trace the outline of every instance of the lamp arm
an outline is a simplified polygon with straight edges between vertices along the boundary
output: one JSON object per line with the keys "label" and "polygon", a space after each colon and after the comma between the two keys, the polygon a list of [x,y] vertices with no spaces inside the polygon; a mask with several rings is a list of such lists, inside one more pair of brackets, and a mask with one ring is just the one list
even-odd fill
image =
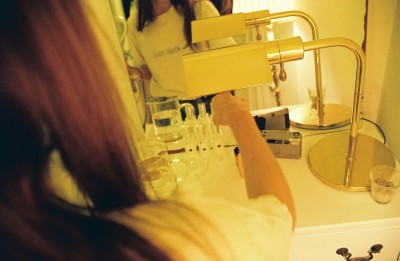
{"label": "lamp arm", "polygon": [[289,17],[298,17],[303,19],[308,23],[310,27],[312,32],[312,36],[313,40],[315,40],[319,39],[319,37],[316,22],[306,13],[301,11],[293,10],[294,11],[289,11],[273,13],[270,14],[270,19],[272,20],[284,18]]}
{"label": "lamp arm", "polygon": [[346,187],[351,185],[353,172],[354,163],[356,152],[358,132],[359,126],[361,119],[365,74],[366,62],[365,55],[361,47],[351,40],[339,37],[335,38],[321,39],[302,43],[300,37],[296,37],[294,38],[280,40],[272,42],[266,42],[267,57],[270,63],[273,64],[285,61],[290,61],[302,59],[305,51],[317,50],[330,47],[344,47],[352,51],[355,56],[357,64],[352,113],[350,132],[346,156],[346,167],[344,179],[344,184]]}
{"label": "lamp arm", "polygon": [[360,46],[353,41],[345,38],[338,37],[336,38],[321,39],[316,41],[306,42],[304,44],[304,51],[308,51],[311,50],[337,46],[346,48],[350,50],[354,53],[357,63],[354,96],[353,103],[353,109],[351,123],[351,136],[355,138],[358,134],[359,124],[361,116],[363,95],[364,91],[365,70],[366,62],[365,55],[363,51]]}
{"label": "lamp arm", "polygon": [[359,126],[361,120],[362,106],[364,90],[365,70],[366,66],[366,62],[365,55],[363,51],[360,46],[355,43],[355,42],[345,38],[332,38],[320,40],[313,42],[304,43],[304,50],[321,49],[321,48],[338,46],[347,48],[353,52],[355,56],[357,64],[354,94],[351,121],[350,134],[347,154],[346,157],[348,161],[349,169],[354,161],[356,147],[357,143],[357,138]]}

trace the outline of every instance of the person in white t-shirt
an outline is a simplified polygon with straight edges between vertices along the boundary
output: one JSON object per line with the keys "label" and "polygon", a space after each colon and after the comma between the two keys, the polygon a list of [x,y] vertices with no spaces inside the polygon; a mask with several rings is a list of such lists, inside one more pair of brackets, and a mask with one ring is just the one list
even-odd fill
{"label": "person in white t-shirt", "polygon": [[[151,97],[171,97],[176,96],[181,100],[187,99],[186,88],[181,55],[192,53],[199,46],[191,43],[191,27],[190,22],[195,19],[199,19],[219,16],[220,14],[213,2],[206,0],[183,0],[179,1],[163,0],[135,0],[132,5],[130,15],[128,21],[128,30],[127,39],[131,54],[133,65],[139,68],[145,80],[150,80],[149,87]],[[209,48],[216,48],[235,44],[234,38],[226,38],[209,41]],[[229,5],[225,5],[226,1],[215,1],[222,12],[229,12]]]}

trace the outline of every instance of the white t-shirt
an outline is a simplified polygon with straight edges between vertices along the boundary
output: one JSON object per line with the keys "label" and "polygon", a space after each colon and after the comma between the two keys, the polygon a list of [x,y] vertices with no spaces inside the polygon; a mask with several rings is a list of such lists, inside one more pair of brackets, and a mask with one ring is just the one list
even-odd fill
{"label": "white t-shirt", "polygon": [[188,260],[192,261],[203,260],[251,260],[274,261],[287,260],[292,236],[292,219],[287,207],[274,196],[268,195],[253,199],[241,205],[226,201],[221,199],[207,198],[191,195],[178,195],[167,201],[161,201],[142,205],[120,212],[111,213],[108,217],[136,231],[145,238],[164,251],[174,260]]}
{"label": "white t-shirt", "polygon": [[[137,4],[133,4],[127,24],[128,28],[127,38],[129,47],[131,51],[133,63],[135,67],[147,66],[152,74],[152,78],[150,82],[150,95],[154,97],[166,97],[177,96],[181,99],[186,99],[186,85],[183,72],[182,55],[192,53],[192,49],[187,44],[184,34],[184,19],[181,13],[173,6],[166,12],[159,16],[152,22],[145,26],[142,32],[137,31],[138,15]],[[209,1],[196,1],[193,6],[196,18],[197,19],[219,16],[218,12],[214,5]],[[210,41],[210,48],[216,48],[235,44],[233,38],[226,38]]]}

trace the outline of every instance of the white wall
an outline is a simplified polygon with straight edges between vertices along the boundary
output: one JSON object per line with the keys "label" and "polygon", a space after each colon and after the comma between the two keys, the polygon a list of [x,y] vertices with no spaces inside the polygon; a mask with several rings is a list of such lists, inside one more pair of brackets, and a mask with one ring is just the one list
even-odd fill
{"label": "white wall", "polygon": [[366,83],[365,114],[374,119],[376,118],[386,135],[388,144],[394,153],[397,159],[400,159],[400,66],[400,3],[396,0],[387,0],[383,1],[375,0],[369,0],[369,18],[367,36],[367,79]]}
{"label": "white wall", "polygon": [[369,2],[368,24],[367,33],[367,72],[365,86],[365,102],[364,111],[366,116],[374,120],[377,119],[382,89],[384,82],[385,73],[387,66],[387,61],[392,37],[393,33],[396,7],[396,0],[387,0],[383,1],[371,0]]}
{"label": "white wall", "polygon": [[[307,13],[315,20],[319,33],[319,38],[343,37],[354,41],[361,46],[364,38],[364,30],[365,0],[344,0],[324,1],[302,0],[297,0],[293,2],[293,8]],[[321,74],[323,87],[326,87],[326,102],[335,103],[352,106],[353,101],[354,87],[356,72],[356,61],[352,52],[348,49],[337,47],[333,47],[320,50],[321,56]],[[313,52],[307,52],[303,60],[296,62],[298,71],[298,79],[294,86],[288,86],[289,91],[283,94],[285,96],[292,94],[297,94],[287,102],[292,104],[308,102],[307,88],[315,86],[315,79],[313,57]],[[295,19],[295,33],[300,34],[304,41],[312,40],[309,26],[302,19]]]}

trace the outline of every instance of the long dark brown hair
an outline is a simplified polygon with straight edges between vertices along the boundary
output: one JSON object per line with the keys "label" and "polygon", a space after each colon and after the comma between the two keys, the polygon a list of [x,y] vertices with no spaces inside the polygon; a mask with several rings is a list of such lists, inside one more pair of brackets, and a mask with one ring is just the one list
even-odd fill
{"label": "long dark brown hair", "polygon": [[[131,230],[101,217],[102,213],[136,205],[147,201],[138,177],[138,171],[132,150],[132,143],[127,130],[129,124],[119,95],[107,70],[103,59],[87,21],[80,0],[13,0],[0,3],[0,112],[0,260],[65,260],[168,259],[162,252]],[[90,204],[85,207],[78,207],[56,196],[48,181],[50,156],[53,151],[59,151],[65,166]]]}
{"label": "long dark brown hair", "polygon": [[[194,11],[192,7],[194,0],[171,0],[172,5],[179,11],[181,12],[184,17],[184,26],[183,31],[187,42],[190,46],[192,44],[191,35],[191,23],[195,18]],[[153,22],[155,18],[153,11],[153,5],[151,0],[136,0],[138,5],[138,17],[137,30],[142,31],[147,24]],[[221,15],[228,14],[232,12],[232,0],[211,0],[211,1],[217,9]]]}

